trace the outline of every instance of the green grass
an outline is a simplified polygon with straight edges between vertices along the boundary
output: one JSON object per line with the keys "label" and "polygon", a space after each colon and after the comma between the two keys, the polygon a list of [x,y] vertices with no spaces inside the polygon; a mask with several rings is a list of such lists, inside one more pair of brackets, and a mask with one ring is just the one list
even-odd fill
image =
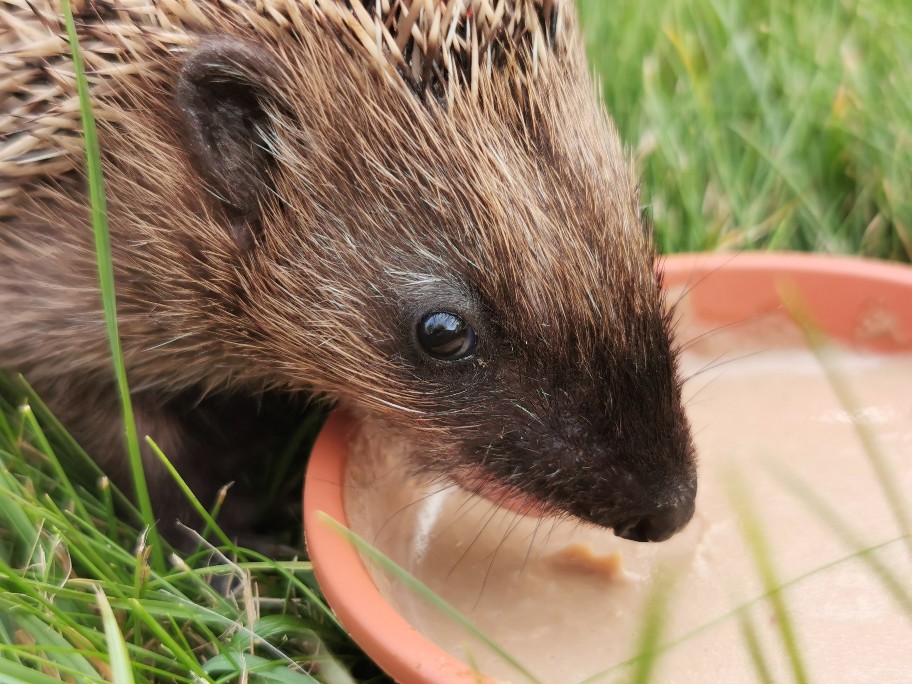
{"label": "green grass", "polygon": [[[150,562],[150,554],[137,529],[115,515],[114,502],[118,497],[75,445],[31,395],[24,383],[0,383],[0,538],[0,682],[51,682],[58,675],[72,675],[79,682],[130,681],[193,682],[235,682],[244,667],[260,673],[249,681],[312,682],[311,673],[321,673],[322,682],[353,682],[346,672],[353,668],[377,674],[345,635],[318,595],[311,565],[302,561],[274,562],[228,543],[186,558],[171,557],[161,573]],[[78,482],[63,472],[81,472]],[[27,667],[38,667],[39,673],[24,674]],[[68,461],[66,469],[58,464],[63,454]],[[260,600],[253,600],[255,587]]]}
{"label": "green grass", "polygon": [[[768,247],[862,254],[909,260],[912,253],[912,68],[912,16],[904,0],[823,1],[817,0],[621,0],[580,0],[583,24],[608,103],[624,138],[636,152],[643,180],[643,196],[663,251]],[[231,682],[386,681],[350,641],[320,597],[309,562],[276,562],[235,546],[221,536],[221,546],[181,558],[116,514],[132,508],[47,412],[24,383],[1,381],[0,391],[0,682]],[[761,682],[770,676],[748,609],[768,599],[789,622],[782,591],[803,578],[781,584],[764,560],[762,531],[750,525],[752,510],[743,510],[767,593],[718,620],[738,618]],[[891,574],[831,510],[784,475],[787,484],[842,536],[853,557],[862,557],[909,614],[911,604],[909,583]],[[650,681],[660,653],[676,644],[661,641],[666,596],[658,593],[643,615],[642,654],[616,667],[639,682]],[[96,185],[94,214],[100,269],[115,360],[119,358],[101,185]],[[797,680],[806,677],[797,636],[783,634]],[[132,518],[149,522],[151,514],[142,496]],[[122,404],[130,416],[125,379],[121,384]],[[134,431],[129,443],[135,458],[139,444]],[[145,490],[137,470],[136,486]]]}
{"label": "green grass", "polygon": [[620,0],[578,0],[594,69],[600,75],[608,105],[626,142],[635,150],[642,174],[644,204],[649,208],[662,251],[758,248],[793,249],[858,254],[909,260],[912,255],[912,71],[912,15],[907,0]]}

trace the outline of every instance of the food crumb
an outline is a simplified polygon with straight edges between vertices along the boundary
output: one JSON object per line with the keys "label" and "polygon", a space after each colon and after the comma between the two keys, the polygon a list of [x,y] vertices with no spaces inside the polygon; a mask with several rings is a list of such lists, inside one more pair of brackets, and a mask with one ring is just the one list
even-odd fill
{"label": "food crumb", "polygon": [[555,565],[568,570],[595,576],[607,581],[616,581],[625,577],[623,570],[621,553],[616,551],[605,555],[596,555],[588,544],[577,543],[568,546],[550,556],[549,560]]}

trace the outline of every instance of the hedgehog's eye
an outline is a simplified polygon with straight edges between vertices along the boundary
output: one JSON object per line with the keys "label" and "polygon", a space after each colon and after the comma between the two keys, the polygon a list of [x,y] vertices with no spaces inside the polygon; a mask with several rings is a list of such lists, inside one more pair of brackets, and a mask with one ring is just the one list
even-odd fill
{"label": "hedgehog's eye", "polygon": [[429,312],[422,317],[417,326],[417,339],[423,350],[433,358],[446,361],[455,361],[470,357],[474,354],[477,344],[477,336],[473,327],[459,316],[448,312]]}

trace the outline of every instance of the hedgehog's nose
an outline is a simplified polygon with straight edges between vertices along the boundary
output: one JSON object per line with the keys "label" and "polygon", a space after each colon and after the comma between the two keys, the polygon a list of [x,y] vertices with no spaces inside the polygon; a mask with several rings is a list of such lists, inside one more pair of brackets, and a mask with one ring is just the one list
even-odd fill
{"label": "hedgehog's nose", "polygon": [[614,531],[617,536],[627,539],[640,542],[659,542],[668,539],[681,529],[689,522],[693,515],[695,507],[694,492],[678,501],[674,505],[662,506],[647,514],[625,519],[614,526]]}

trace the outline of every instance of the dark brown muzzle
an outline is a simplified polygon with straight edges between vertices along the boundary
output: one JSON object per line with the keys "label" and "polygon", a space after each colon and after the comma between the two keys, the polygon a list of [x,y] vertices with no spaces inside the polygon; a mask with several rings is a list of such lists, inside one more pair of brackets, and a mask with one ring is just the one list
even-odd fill
{"label": "dark brown muzzle", "polygon": [[641,542],[658,542],[666,540],[685,527],[693,516],[695,508],[696,482],[695,477],[680,495],[674,498],[672,503],[657,506],[651,510],[627,517],[612,525],[616,535],[625,539]]}
{"label": "dark brown muzzle", "polygon": [[691,520],[694,510],[694,501],[692,499],[680,505],[660,508],[653,512],[642,516],[626,519],[614,526],[614,531],[617,536],[634,541],[643,542],[658,542],[666,540],[682,529]]}

